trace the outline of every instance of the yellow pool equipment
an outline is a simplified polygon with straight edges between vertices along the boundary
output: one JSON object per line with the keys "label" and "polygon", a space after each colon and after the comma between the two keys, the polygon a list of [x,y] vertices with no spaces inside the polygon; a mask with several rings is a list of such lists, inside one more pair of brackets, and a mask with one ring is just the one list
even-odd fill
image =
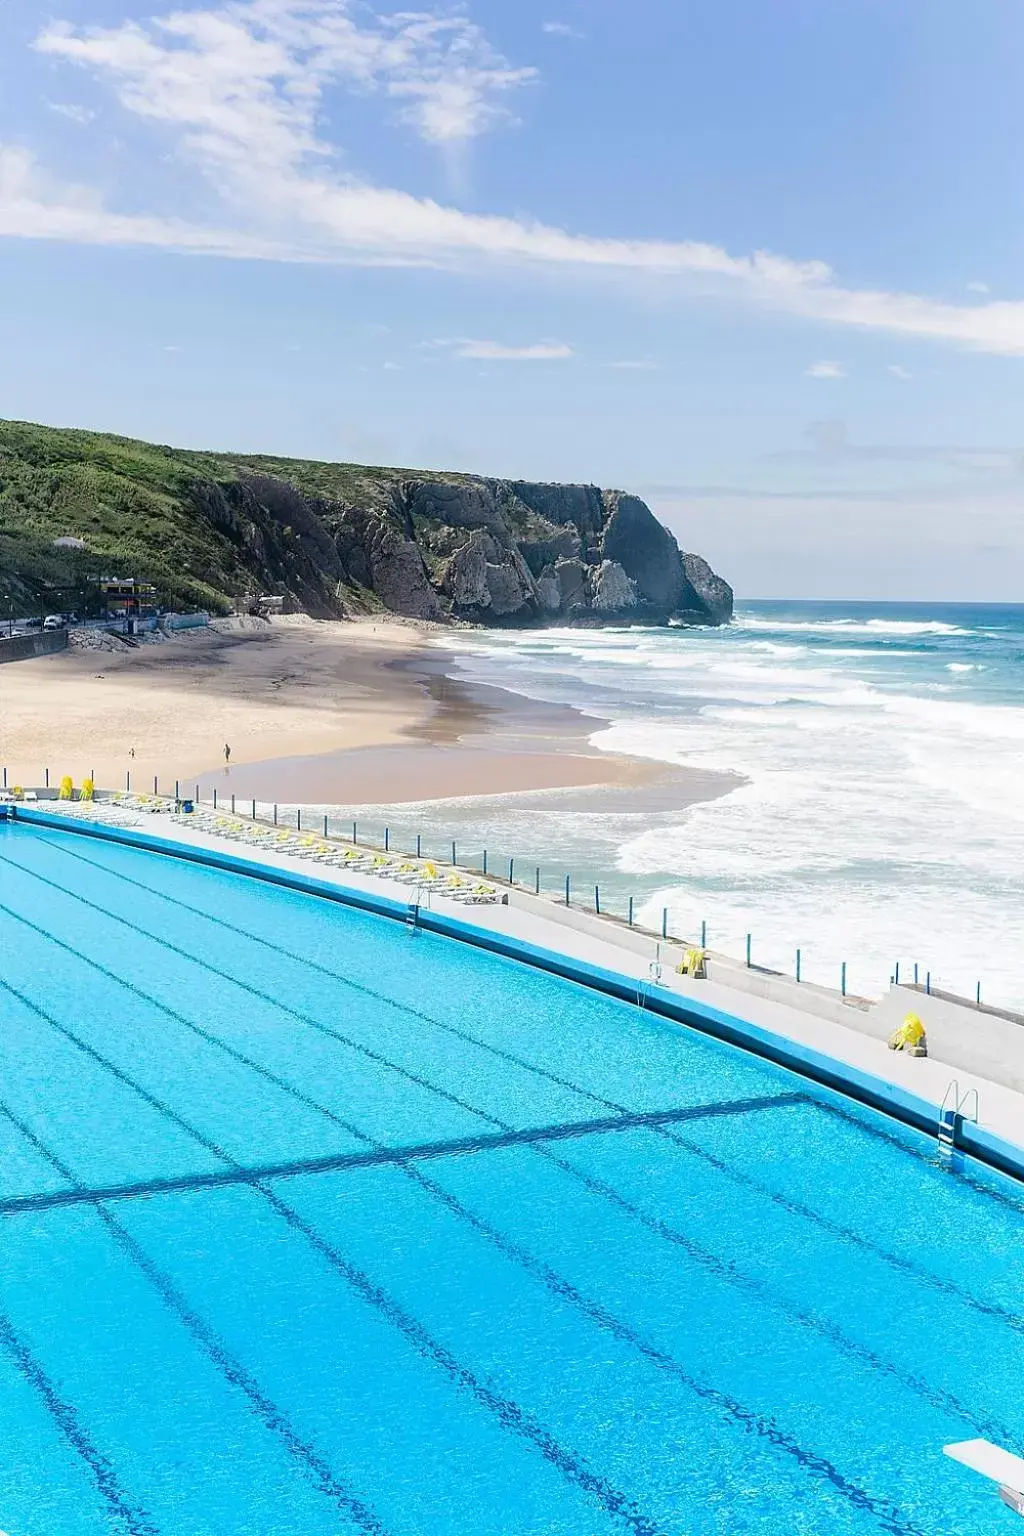
{"label": "yellow pool equipment", "polygon": [[706,960],[705,951],[698,947],[690,947],[685,952],[682,960],[677,969],[677,974],[685,975],[695,979],[706,979]]}
{"label": "yellow pool equipment", "polygon": [[927,1045],[925,1028],[919,1016],[910,1012],[905,1018],[902,1025],[889,1037],[888,1044],[890,1050],[902,1050],[919,1057],[927,1055]]}

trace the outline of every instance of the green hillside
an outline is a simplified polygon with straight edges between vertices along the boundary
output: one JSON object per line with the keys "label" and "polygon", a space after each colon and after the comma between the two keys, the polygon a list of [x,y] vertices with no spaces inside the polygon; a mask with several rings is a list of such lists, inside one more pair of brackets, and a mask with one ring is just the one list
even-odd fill
{"label": "green hillside", "polygon": [[[105,434],[0,420],[0,603],[30,606],[66,590],[68,608],[87,606],[91,579],[98,575],[136,576],[153,583],[167,605],[229,609],[236,600],[281,587],[303,589],[314,610],[374,605],[372,592],[310,570],[310,527],[296,526],[263,507],[248,505],[248,516],[210,515],[210,487],[224,491],[229,515],[242,487],[270,479],[294,487],[330,521],[331,510],[353,505],[386,509],[390,490],[408,478],[456,480],[463,477],[354,465],[180,450]],[[84,540],[85,551],[54,547],[59,537]],[[304,524],[298,499],[289,509],[295,524]]]}

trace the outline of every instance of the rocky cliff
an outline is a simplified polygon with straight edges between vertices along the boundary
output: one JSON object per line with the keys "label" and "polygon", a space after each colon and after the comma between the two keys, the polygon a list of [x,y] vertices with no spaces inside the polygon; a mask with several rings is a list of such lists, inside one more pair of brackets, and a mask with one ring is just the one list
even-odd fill
{"label": "rocky cliff", "polygon": [[[411,617],[516,626],[550,623],[666,622],[724,623],[732,616],[732,590],[699,556],[681,552],[674,537],[636,496],[589,486],[558,485],[286,460],[192,453],[93,434],[0,423],[0,586],[12,591],[85,583],[98,564],[153,581],[168,601],[225,604],[276,593],[290,606],[324,617],[382,608]],[[53,542],[74,540],[74,555]]]}
{"label": "rocky cliff", "polygon": [[385,505],[319,507],[319,522],[331,535],[343,582],[371,589],[395,612],[426,618],[454,618],[491,625],[524,625],[551,622],[596,623],[625,620],[662,622],[674,616],[697,623],[725,623],[732,615],[732,591],[699,557],[682,554],[673,536],[637,497],[597,488],[511,481],[406,479],[393,486]]}

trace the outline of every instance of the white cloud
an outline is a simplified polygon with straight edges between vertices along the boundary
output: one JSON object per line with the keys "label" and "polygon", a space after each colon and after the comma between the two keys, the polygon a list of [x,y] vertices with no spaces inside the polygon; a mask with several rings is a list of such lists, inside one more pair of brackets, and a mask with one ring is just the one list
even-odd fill
{"label": "white cloud", "polygon": [[834,380],[846,377],[846,370],[840,362],[832,360],[821,360],[810,365],[805,371],[807,376],[813,378]]}
{"label": "white cloud", "polygon": [[471,339],[466,338],[448,342],[440,341],[435,345],[450,347],[455,358],[470,360],[501,361],[546,361],[565,360],[573,356],[573,350],[568,344],[556,341],[546,341],[520,346],[511,346],[489,340]]}
{"label": "white cloud", "polygon": [[163,214],[113,212],[87,189],[50,186],[22,150],[0,148],[0,234],[107,244],[157,245],[176,250],[242,257],[400,265],[468,266],[485,262],[626,272],[686,281],[688,290],[733,295],[813,322],[949,342],[996,354],[1024,355],[1024,301],[955,303],[909,293],[843,287],[827,264],[759,251],[738,255],[705,242],[596,237],[521,218],[472,213],[395,188],[377,187],[357,178],[319,134],[322,95],[332,85],[383,93],[423,138],[450,151],[507,117],[507,93],[535,77],[531,69],[515,69],[490,48],[480,30],[463,18],[404,12],[383,19],[349,9],[345,0],[215,0],[205,8],[176,11],[146,22],[84,29],[60,21],[46,26],[35,45],[51,57],[79,65],[114,88],[124,109],[175,138],[180,152],[213,184],[225,207],[227,229],[202,228]]}
{"label": "white cloud", "polygon": [[657,371],[661,365],[649,359],[621,359],[608,362],[604,366],[615,370],[632,371]]}
{"label": "white cloud", "polygon": [[569,24],[559,21],[547,21],[542,24],[542,31],[549,35],[562,36],[579,40],[583,40],[584,34]]}
{"label": "white cloud", "polygon": [[220,230],[192,225],[180,219],[110,212],[92,189],[58,183],[41,172],[31,154],[23,149],[0,144],[0,236],[64,241],[94,245],[155,247],[187,253],[281,260],[294,255],[286,245],[240,231]]}
{"label": "white cloud", "polygon": [[915,377],[913,373],[902,365],[898,364],[889,364],[887,370],[891,375],[902,380],[909,380]]}
{"label": "white cloud", "polygon": [[47,102],[50,110],[80,125],[87,125],[95,119],[96,114],[93,110],[75,103],[55,102]]}
{"label": "white cloud", "polygon": [[34,44],[41,52],[82,65],[113,83],[125,108],[148,119],[174,124],[186,131],[186,144],[197,156],[234,159],[249,152],[261,163],[293,166],[302,155],[330,153],[316,135],[316,113],[323,87],[336,80],[363,90],[380,89],[403,104],[399,115],[430,143],[444,144],[471,139],[508,115],[502,95],[536,78],[533,68],[514,68],[490,46],[479,27],[464,18],[404,12],[362,26],[351,18],[345,0],[227,0],[214,8],[174,12],[142,24],[129,21],[118,26],[77,29],[65,21],[48,24]]}
{"label": "white cloud", "polygon": [[975,280],[967,283],[966,286],[969,291],[983,295],[987,295],[990,291],[989,285],[982,281]]}

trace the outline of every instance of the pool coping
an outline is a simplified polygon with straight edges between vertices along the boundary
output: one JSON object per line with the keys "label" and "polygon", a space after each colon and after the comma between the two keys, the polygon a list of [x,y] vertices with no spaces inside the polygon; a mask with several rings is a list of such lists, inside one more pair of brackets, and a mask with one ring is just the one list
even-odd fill
{"label": "pool coping", "polygon": [[[205,847],[198,847],[129,828],[71,819],[20,805],[6,807],[12,820],[112,842],[238,874],[406,924],[414,912],[418,927],[522,963],[637,1006],[640,988],[645,1012],[737,1047],[933,1137],[939,1129],[935,1105],[904,1088],[696,998],[684,997],[659,986],[525,940],[482,928],[454,916],[380,895]],[[1024,1148],[956,1114],[952,1123],[953,1149],[1024,1184]]]}

